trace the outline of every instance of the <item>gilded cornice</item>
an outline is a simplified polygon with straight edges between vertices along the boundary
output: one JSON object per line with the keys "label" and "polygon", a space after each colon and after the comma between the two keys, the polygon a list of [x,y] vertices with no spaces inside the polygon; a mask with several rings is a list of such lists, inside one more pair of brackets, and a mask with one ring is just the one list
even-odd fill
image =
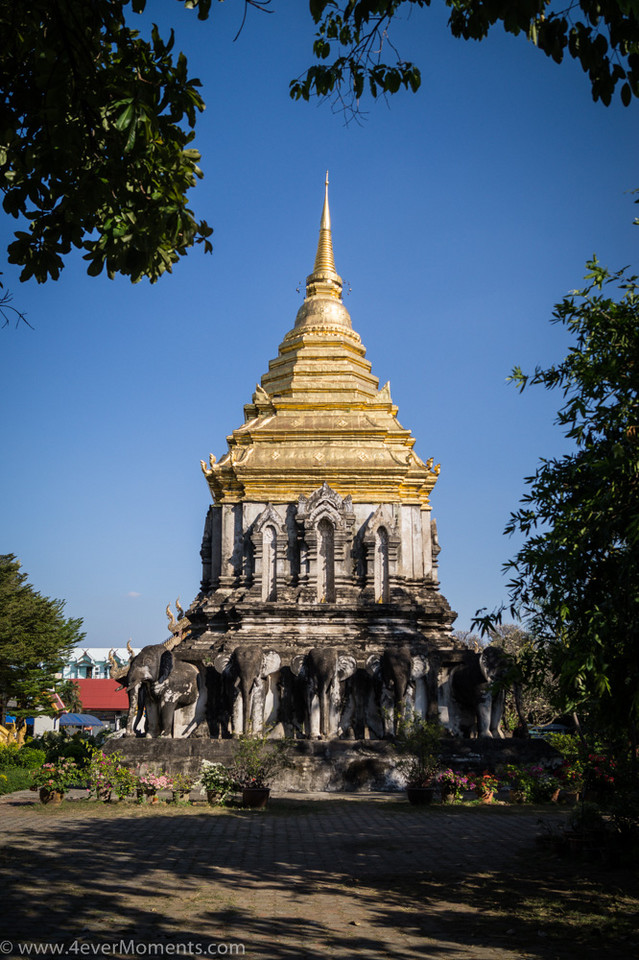
{"label": "gilded cornice", "polygon": [[308,496],[325,481],[342,496],[363,503],[414,503],[427,507],[439,470],[430,459],[426,464],[413,452],[415,437],[398,422],[388,383],[380,388],[358,334],[352,329],[350,315],[341,301],[342,283],[334,264],[327,182],[314,270],[307,279],[305,300],[297,315],[295,326],[285,335],[277,354],[244,410],[245,422],[227,437],[228,451],[216,464],[214,457],[201,465],[216,503],[248,501],[279,503],[296,501],[300,495]]}

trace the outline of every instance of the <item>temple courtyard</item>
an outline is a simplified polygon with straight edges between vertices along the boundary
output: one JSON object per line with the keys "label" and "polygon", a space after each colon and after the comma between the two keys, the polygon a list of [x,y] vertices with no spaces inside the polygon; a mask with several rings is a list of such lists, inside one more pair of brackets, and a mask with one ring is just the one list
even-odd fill
{"label": "temple courtyard", "polygon": [[24,792],[3,797],[0,803],[0,856],[2,889],[1,952],[6,957],[23,956],[40,944],[39,955],[86,956],[244,956],[258,960],[294,960],[318,957],[376,960],[426,958],[457,960],[513,960],[636,956],[639,915],[638,886],[631,870],[604,863],[560,858],[537,839],[541,821],[558,828],[568,814],[566,808],[494,806],[410,807],[400,795],[290,795],[272,798],[266,811],[171,805],[100,804],[87,801],[79,790],[58,807],[40,805],[35,794]]}

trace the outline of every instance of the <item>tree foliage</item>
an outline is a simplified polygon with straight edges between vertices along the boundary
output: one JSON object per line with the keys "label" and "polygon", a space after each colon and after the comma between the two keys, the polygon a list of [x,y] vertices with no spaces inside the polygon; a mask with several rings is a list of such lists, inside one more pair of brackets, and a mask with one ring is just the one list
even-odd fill
{"label": "tree foliage", "polygon": [[64,602],[43,597],[27,581],[27,577],[20,569],[20,562],[12,555],[0,555],[0,704],[3,716],[10,702],[10,713],[22,721],[29,715],[54,715],[50,694],[55,684],[56,676],[68,660],[74,647],[83,640],[80,619],[66,619],[63,614]]}
{"label": "tree foliage", "polygon": [[[565,360],[547,369],[537,368],[531,377],[516,367],[511,377],[521,390],[534,384],[561,391],[565,400],[557,418],[574,450],[553,460],[542,460],[534,475],[526,479],[528,489],[505,531],[522,533],[525,541],[507,567],[514,576],[509,584],[511,612],[524,617],[554,672],[565,709],[587,709],[595,714],[599,723],[634,734],[639,715],[639,297],[637,279],[624,270],[611,274],[595,260],[589,263],[588,286],[568,296],[554,309],[553,322],[563,324],[576,339]],[[618,300],[607,294],[611,284],[618,288]]]}
{"label": "tree foliage", "polygon": [[[145,0],[36,0],[28,5],[0,0],[0,187],[4,212],[24,222],[9,247],[9,262],[22,266],[21,279],[58,279],[64,258],[73,248],[83,249],[89,275],[121,273],[136,281],[145,276],[154,281],[196,242],[211,250],[211,229],[188,208],[186,193],[201,175],[198,151],[191,146],[197,113],[204,109],[197,79],[189,77],[185,55],[173,55],[174,33],[164,40],[155,26],[148,41],[128,25],[124,16],[129,6],[135,14],[144,11]],[[206,17],[212,0],[184,0],[186,7],[198,7],[199,17]]]}
{"label": "tree foliage", "polygon": [[[559,3],[548,0],[443,0],[450,11],[448,24],[453,36],[465,39],[482,40],[497,23],[509,33],[523,36],[559,64],[566,54],[579,62],[588,75],[593,99],[609,105],[617,87],[622,102],[627,106],[639,93],[639,13],[635,0],[570,0]],[[291,83],[291,97],[309,99],[314,93],[322,96],[335,93],[347,109],[356,109],[356,103],[366,90],[373,96],[396,92],[402,87],[416,91],[421,83],[420,70],[415,64],[404,60],[392,41],[392,23],[404,13],[430,6],[431,0],[310,0],[310,10],[317,27],[313,51],[318,62]]]}
{"label": "tree foliage", "polygon": [[70,713],[83,713],[83,706],[80,694],[80,690],[77,682],[71,679],[56,682],[56,692],[61,699],[65,706],[66,711]]}
{"label": "tree foliage", "polygon": [[514,730],[523,725],[541,725],[549,723],[556,719],[561,710],[557,682],[543,653],[534,636],[527,630],[515,624],[499,624],[494,627],[490,637],[491,645],[502,649],[510,661],[509,679],[510,684],[506,690],[504,722],[507,729]]}

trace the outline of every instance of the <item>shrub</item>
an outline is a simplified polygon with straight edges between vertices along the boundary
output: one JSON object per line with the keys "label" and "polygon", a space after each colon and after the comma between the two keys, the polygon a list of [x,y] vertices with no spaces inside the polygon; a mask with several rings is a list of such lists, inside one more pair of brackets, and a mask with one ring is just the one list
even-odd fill
{"label": "shrub", "polygon": [[31,785],[31,773],[23,768],[15,766],[6,766],[0,773],[0,795],[8,794],[16,791],[29,789]]}
{"label": "shrub", "polygon": [[32,773],[32,785],[41,788],[49,788],[64,793],[68,788],[76,783],[78,779],[78,769],[75,763],[71,760],[62,758],[58,763],[46,763]]}
{"label": "shrub", "polygon": [[430,785],[439,767],[439,751],[442,728],[438,723],[426,720],[418,716],[407,718],[400,718],[395,744],[396,751],[404,757],[397,765],[397,769],[405,776],[408,787],[424,787]]}
{"label": "shrub", "polygon": [[44,751],[31,747],[31,740],[28,745],[24,745],[19,747],[15,744],[5,745],[0,746],[0,768],[11,767],[20,767],[24,769],[31,769],[42,766],[46,759],[46,755]]}
{"label": "shrub", "polygon": [[261,735],[241,735],[236,743],[234,758],[229,772],[238,788],[268,788],[270,778],[282,767],[286,765],[286,760],[283,753],[285,742],[281,740],[275,741],[269,739],[266,732]]}

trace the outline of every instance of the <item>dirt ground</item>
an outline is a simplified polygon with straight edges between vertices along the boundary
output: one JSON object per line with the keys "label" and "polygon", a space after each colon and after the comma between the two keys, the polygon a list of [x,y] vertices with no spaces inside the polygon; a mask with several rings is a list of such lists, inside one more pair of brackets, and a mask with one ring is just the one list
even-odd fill
{"label": "dirt ground", "polygon": [[506,806],[412,807],[397,796],[318,797],[290,796],[272,799],[266,811],[169,805],[101,804],[77,798],[55,807],[38,805],[35,794],[13,794],[0,802],[0,876],[2,880],[2,919],[0,923],[0,958],[33,954],[69,956],[244,956],[258,960],[296,960],[300,958],[478,960],[580,960],[639,957],[639,887],[633,867],[557,857],[550,845],[537,842],[541,820],[557,830],[567,815],[566,809]]}

